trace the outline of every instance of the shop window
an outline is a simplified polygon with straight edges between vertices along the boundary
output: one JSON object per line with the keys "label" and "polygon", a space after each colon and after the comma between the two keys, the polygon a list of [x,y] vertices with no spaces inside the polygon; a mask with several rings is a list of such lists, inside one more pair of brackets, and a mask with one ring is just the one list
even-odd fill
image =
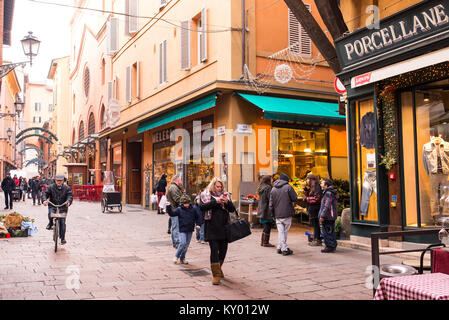
{"label": "shop window", "polygon": [[119,143],[113,146],[112,147],[112,164],[113,172],[115,180],[115,184],[119,189],[120,190],[121,189],[122,181],[122,145],[123,144]]}
{"label": "shop window", "polygon": [[312,173],[321,177],[329,177],[328,148],[328,128],[318,128],[315,130],[306,130],[283,128],[273,128],[279,130],[278,139],[278,172],[286,173],[292,179],[297,178],[304,179],[308,173]]}
{"label": "shop window", "polygon": [[421,227],[433,226],[440,223],[442,218],[449,215],[449,80],[445,80],[419,87],[414,90],[402,93],[401,99],[402,134],[404,184],[406,226]]}
{"label": "shop window", "polygon": [[374,111],[374,107],[372,98],[367,100],[359,101],[355,103],[356,113],[356,155],[357,153],[355,166],[356,168],[356,185],[359,207],[359,220],[378,221],[377,198],[376,154],[375,143],[375,123],[376,117]]}
{"label": "shop window", "polygon": [[154,170],[153,183],[155,186],[163,174],[167,175],[166,182],[170,182],[172,178],[175,174],[175,165],[171,160],[171,156],[173,152],[174,148],[173,144],[167,145],[167,143],[161,144],[154,144],[153,149],[153,160]]}

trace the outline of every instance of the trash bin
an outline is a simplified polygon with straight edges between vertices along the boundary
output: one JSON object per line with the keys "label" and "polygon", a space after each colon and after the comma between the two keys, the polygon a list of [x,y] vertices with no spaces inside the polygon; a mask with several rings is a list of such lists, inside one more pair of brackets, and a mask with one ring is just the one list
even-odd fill
{"label": "trash bin", "polygon": [[404,276],[417,274],[417,270],[414,268],[410,266],[404,265],[398,265],[384,264],[380,266],[380,279],[399,276]]}

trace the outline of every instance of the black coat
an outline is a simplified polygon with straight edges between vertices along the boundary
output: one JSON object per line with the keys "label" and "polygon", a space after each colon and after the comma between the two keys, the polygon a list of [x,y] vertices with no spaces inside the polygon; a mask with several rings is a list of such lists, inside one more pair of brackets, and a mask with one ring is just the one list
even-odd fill
{"label": "black coat", "polygon": [[263,184],[260,189],[258,195],[259,193],[258,211],[257,216],[262,219],[271,220],[273,219],[272,212],[271,212],[269,207],[270,195],[272,187],[272,186],[267,184]]}
{"label": "black coat", "polygon": [[211,220],[204,220],[204,235],[206,241],[217,240],[226,240],[226,235],[225,226],[229,223],[230,219],[229,212],[234,212],[235,208],[231,200],[223,207],[212,197],[210,202],[205,203],[201,202],[200,206],[200,210],[204,212],[211,210]]}
{"label": "black coat", "polygon": [[30,183],[30,188],[32,192],[35,192],[42,191],[43,187],[43,183],[44,184],[42,180],[36,181],[38,180],[32,180]]}
{"label": "black coat", "polygon": [[166,177],[164,174],[160,179],[156,185],[156,191],[159,192],[166,192],[166,188],[167,184]]}
{"label": "black coat", "polygon": [[[43,198],[44,201],[48,200],[55,204],[56,205],[60,205],[66,202],[67,201],[68,201],[70,205],[73,201],[73,194],[69,186],[63,184],[60,189],[56,184],[53,184],[46,188],[46,189],[44,193]],[[59,212],[66,212],[67,208],[68,207],[61,207]],[[50,204],[48,206],[54,208],[54,206]]]}
{"label": "black coat", "polygon": [[14,180],[10,177],[5,177],[2,182],[1,185],[1,187],[4,192],[9,192],[7,193],[14,191],[16,187]]}

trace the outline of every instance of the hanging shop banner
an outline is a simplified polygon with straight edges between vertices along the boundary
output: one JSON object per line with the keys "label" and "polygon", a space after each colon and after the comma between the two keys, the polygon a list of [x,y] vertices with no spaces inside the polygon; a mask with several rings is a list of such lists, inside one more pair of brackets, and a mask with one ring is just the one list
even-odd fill
{"label": "hanging shop banner", "polygon": [[378,26],[374,25],[370,25],[354,32],[335,41],[338,57],[343,70],[353,69],[368,65],[381,60],[387,60],[404,52],[417,49],[438,41],[439,42],[449,38],[449,0],[431,0],[425,1],[384,19],[380,21]]}

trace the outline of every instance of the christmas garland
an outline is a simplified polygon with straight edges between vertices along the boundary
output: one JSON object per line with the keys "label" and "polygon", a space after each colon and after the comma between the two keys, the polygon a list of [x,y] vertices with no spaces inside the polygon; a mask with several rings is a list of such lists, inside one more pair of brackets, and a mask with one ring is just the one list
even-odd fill
{"label": "christmas garland", "polygon": [[415,71],[409,72],[381,82],[377,88],[378,96],[378,101],[383,119],[384,154],[381,157],[380,165],[384,165],[387,170],[389,170],[397,163],[398,155],[398,149],[396,135],[397,127],[395,111],[395,94],[397,90],[411,87],[415,85],[445,79],[449,77],[449,62],[445,62],[433,66]]}
{"label": "christmas garland", "polygon": [[386,87],[379,94],[379,98],[382,103],[383,124],[384,142],[384,155],[381,155],[381,160],[380,165],[384,165],[388,171],[391,169],[393,165],[397,163],[397,157],[398,155],[397,150],[396,129],[395,104],[395,90],[392,85]]}

